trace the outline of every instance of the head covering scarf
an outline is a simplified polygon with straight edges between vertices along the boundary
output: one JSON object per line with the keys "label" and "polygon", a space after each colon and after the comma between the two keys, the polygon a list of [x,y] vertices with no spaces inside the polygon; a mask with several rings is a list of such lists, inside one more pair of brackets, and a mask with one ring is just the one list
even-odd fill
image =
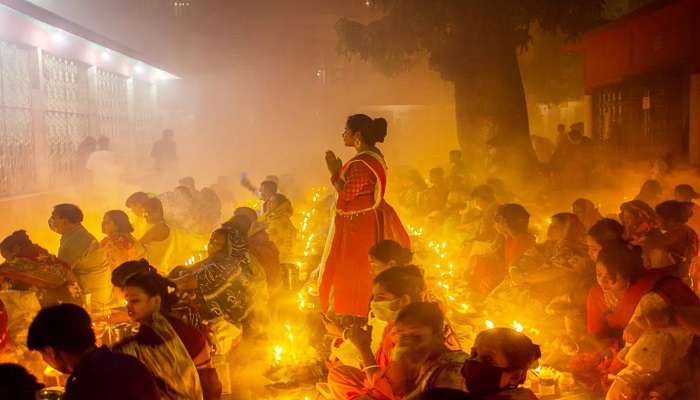
{"label": "head covering scarf", "polygon": [[658,217],[653,209],[645,202],[638,200],[632,200],[621,205],[620,208],[621,212],[628,212],[634,217],[634,223],[630,225],[625,224],[625,239],[635,245],[641,244],[649,233],[654,230],[658,230],[660,225],[659,222]]}
{"label": "head covering scarf", "polygon": [[582,207],[583,211],[582,215],[577,215],[583,224],[586,229],[590,229],[590,227],[603,218],[602,216],[593,202],[587,199],[578,199],[574,204]]}
{"label": "head covering scarf", "polygon": [[226,244],[224,249],[202,261],[195,275],[198,283],[198,287],[204,300],[206,307],[203,317],[209,320],[222,318],[232,323],[239,323],[247,314],[249,310],[249,288],[251,261],[245,236],[236,229],[226,229]]}

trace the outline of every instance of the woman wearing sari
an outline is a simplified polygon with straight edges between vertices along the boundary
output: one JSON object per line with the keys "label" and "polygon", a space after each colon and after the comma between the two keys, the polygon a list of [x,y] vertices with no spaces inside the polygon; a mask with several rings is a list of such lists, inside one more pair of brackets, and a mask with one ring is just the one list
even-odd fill
{"label": "woman wearing sari", "polygon": [[384,370],[372,376],[373,387],[370,398],[385,399],[416,399],[427,390],[442,388],[466,391],[467,387],[465,378],[462,374],[463,367],[469,356],[460,350],[452,350],[446,345],[444,328],[445,324],[445,317],[438,304],[434,303],[419,302],[406,305],[397,315],[394,328],[397,340],[389,366]]}
{"label": "woman wearing sari", "polygon": [[105,213],[102,223],[102,231],[106,236],[100,243],[105,252],[105,256],[111,272],[124,262],[138,260],[145,257],[145,251],[143,246],[132,234],[133,228],[126,213],[120,210],[112,210]]}
{"label": "woman wearing sari", "polygon": [[251,294],[263,292],[266,287],[259,287],[260,283],[253,279],[253,268],[247,247],[245,236],[235,229],[220,229],[213,232],[207,248],[209,254],[207,258],[194,265],[191,271],[179,278],[175,279],[178,289],[185,291],[195,290],[200,294],[203,305],[201,311],[201,318],[206,321],[213,334],[217,350],[221,354],[227,354],[233,347],[236,341],[240,339],[241,329],[244,320],[249,316],[251,309]]}
{"label": "woman wearing sari", "polygon": [[55,256],[50,254],[44,249],[31,241],[25,231],[21,230],[15,232],[3,240],[0,244],[0,252],[5,259],[4,263],[0,265],[0,278],[6,288],[24,291],[29,290],[35,290],[37,298],[42,307],[58,303],[69,302],[77,304],[81,303],[80,290],[75,277],[68,267]]}
{"label": "woman wearing sari", "polygon": [[572,211],[579,219],[583,224],[587,231],[597,222],[603,218],[598,209],[592,201],[583,198],[579,198],[573,202],[572,207]]}
{"label": "woman wearing sari", "polygon": [[371,306],[373,319],[369,324],[371,329],[354,326],[343,332],[336,332],[348,340],[341,340],[340,336],[335,339],[331,349],[332,364],[329,368],[328,382],[330,391],[335,399],[344,400],[371,393],[371,382],[374,375],[385,372],[392,358],[392,353],[397,341],[394,329],[394,323],[398,314],[402,308],[409,304],[422,301],[425,285],[424,279],[418,267],[412,266],[389,267],[374,278]]}
{"label": "woman wearing sari", "polygon": [[159,390],[163,398],[175,400],[203,400],[203,394],[198,368],[208,371],[212,371],[210,352],[205,338],[193,327],[169,315],[172,306],[177,300],[174,294],[168,292],[173,287],[173,283],[154,272],[138,273],[127,280],[124,290],[129,316],[139,324],[138,332],[132,337],[124,340],[114,346],[115,351],[130,355],[138,359],[147,366],[155,378]]}
{"label": "woman wearing sari", "polygon": [[[547,232],[547,239],[544,243],[536,245],[522,255],[509,269],[509,277],[491,293],[487,299],[487,307],[497,313],[501,311],[505,315],[522,315],[522,319],[546,323],[542,318],[542,310],[556,298],[566,297],[568,303],[585,305],[585,294],[593,283],[593,263],[589,258],[586,243],[586,233],[583,225],[573,213],[560,213],[551,217],[551,222]],[[507,311],[502,308],[511,303],[515,308]]]}
{"label": "woman wearing sari", "polygon": [[[640,249],[636,247],[631,247],[622,241],[605,246],[599,254],[596,266],[596,277],[598,284],[589,291],[587,302],[587,328],[589,334],[600,342],[604,350],[579,353],[572,362],[572,370],[579,378],[605,391],[608,385],[607,376],[621,371],[624,366],[618,358],[619,351],[624,347],[625,343],[632,344],[642,335],[644,329],[640,323],[643,318],[649,323],[649,317],[635,318],[649,304],[655,309],[657,304],[667,308],[697,307],[700,303],[696,295],[678,278],[669,274],[663,270],[645,270]],[[655,357],[652,353],[658,353],[658,343],[644,350],[650,357]],[[664,312],[652,312],[652,320],[663,316]],[[634,320],[634,324],[629,323]]]}
{"label": "woman wearing sari", "polygon": [[331,310],[336,314],[363,318],[368,314],[372,287],[371,271],[367,255],[370,248],[379,241],[385,239],[395,240],[405,247],[410,247],[408,235],[394,210],[384,199],[387,183],[387,168],[382,154],[375,144],[383,142],[387,132],[387,124],[383,118],[373,119],[362,113],[348,117],[343,136],[345,146],[354,147],[357,153],[352,159],[343,165],[342,161],[331,151],[326,152],[326,163],[331,176],[331,180],[338,193],[333,230],[329,236],[330,244],[325,252],[319,290],[321,308],[324,312]]}
{"label": "woman wearing sari", "polygon": [[528,250],[536,244],[536,239],[529,231],[529,214],[524,207],[518,204],[505,204],[498,207],[495,218],[495,228],[498,234],[491,251],[486,254],[472,256],[473,266],[469,278],[469,282],[472,289],[482,295],[487,295],[507,276],[509,267],[514,263]]}
{"label": "woman wearing sari", "polygon": [[164,215],[163,206],[160,200],[154,197],[147,200],[145,206],[145,217],[149,227],[139,241],[145,250],[147,260],[160,271],[167,271],[170,267],[170,261],[175,251],[173,238],[174,232],[165,220]]}
{"label": "woman wearing sari", "polygon": [[640,200],[634,200],[624,203],[620,207],[620,220],[625,229],[625,234],[624,238],[632,245],[641,245],[649,234],[655,234],[659,233],[659,223],[658,218],[654,210],[646,203]]}

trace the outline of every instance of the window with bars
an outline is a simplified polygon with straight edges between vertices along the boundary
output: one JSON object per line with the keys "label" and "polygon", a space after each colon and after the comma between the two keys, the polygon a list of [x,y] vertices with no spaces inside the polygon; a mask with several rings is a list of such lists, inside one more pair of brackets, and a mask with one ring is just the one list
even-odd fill
{"label": "window with bars", "polygon": [[[132,122],[134,138],[133,139],[134,149],[147,149],[146,152],[150,151],[150,147],[154,141],[160,137],[156,131],[156,107],[155,86],[153,83],[137,80],[133,80],[133,117]],[[146,153],[142,151],[139,153]]]}
{"label": "window with bars", "polygon": [[97,120],[96,135],[108,137],[113,146],[125,146],[128,142],[129,129],[128,112],[127,78],[123,76],[103,70],[98,68],[96,74],[96,104]]}
{"label": "window with bars", "polygon": [[33,141],[31,107],[31,51],[13,44],[0,42],[0,196],[7,196],[31,191],[36,184],[35,145]]}
{"label": "window with bars", "polygon": [[68,180],[75,178],[81,169],[81,164],[86,160],[81,160],[78,151],[80,145],[89,135],[88,81],[87,74],[88,66],[75,61],[55,56],[45,52],[42,55],[42,75],[43,81],[42,90],[46,106],[44,117],[47,129],[46,133],[47,137],[49,164],[52,175],[59,179]]}

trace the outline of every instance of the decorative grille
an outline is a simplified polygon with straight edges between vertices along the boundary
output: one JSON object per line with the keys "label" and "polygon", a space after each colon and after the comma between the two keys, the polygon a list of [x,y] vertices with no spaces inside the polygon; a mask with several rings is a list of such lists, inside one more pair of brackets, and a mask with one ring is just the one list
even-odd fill
{"label": "decorative grille", "polygon": [[0,42],[0,196],[4,196],[31,191],[35,187],[36,181],[35,155],[31,115],[31,75],[30,71],[31,51],[12,44]]}

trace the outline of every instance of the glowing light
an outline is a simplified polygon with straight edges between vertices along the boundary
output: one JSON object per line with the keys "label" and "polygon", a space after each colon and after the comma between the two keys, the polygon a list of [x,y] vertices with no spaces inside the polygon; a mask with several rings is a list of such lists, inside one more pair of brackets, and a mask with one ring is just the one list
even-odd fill
{"label": "glowing light", "polygon": [[284,351],[284,350],[281,346],[277,345],[275,345],[273,350],[274,352],[274,358],[275,362],[279,364],[282,360],[282,355]]}
{"label": "glowing light", "polygon": [[485,323],[485,327],[486,325],[487,329],[491,329],[495,328],[495,324],[490,320],[486,320]]}
{"label": "glowing light", "polygon": [[142,74],[144,71],[144,69],[142,65],[138,64],[136,65],[135,65],[133,69],[134,73],[138,74]]}
{"label": "glowing light", "polygon": [[517,332],[521,332],[521,334],[524,330],[524,328],[522,324],[517,321],[513,321],[513,327]]}
{"label": "glowing light", "polygon": [[110,61],[111,59],[111,54],[108,52],[107,51],[103,51],[100,56],[103,62],[104,61]]}
{"label": "glowing light", "polygon": [[44,370],[44,375],[56,377],[62,375],[62,373],[55,369],[50,366],[47,366]]}
{"label": "glowing light", "polygon": [[65,35],[61,32],[54,32],[51,37],[52,44],[53,43],[57,45],[64,45],[67,39]]}

